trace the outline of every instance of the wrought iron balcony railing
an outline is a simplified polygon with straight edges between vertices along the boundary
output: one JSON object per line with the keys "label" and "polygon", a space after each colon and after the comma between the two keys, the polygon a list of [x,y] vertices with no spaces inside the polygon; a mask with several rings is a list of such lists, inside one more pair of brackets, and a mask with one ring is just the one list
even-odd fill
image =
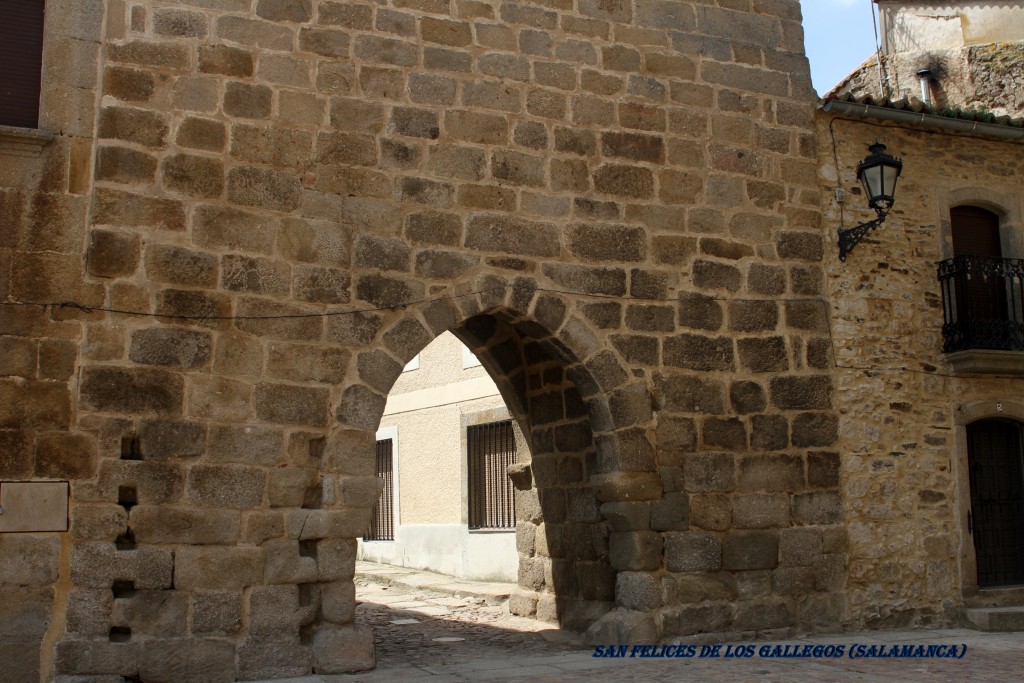
{"label": "wrought iron balcony railing", "polygon": [[1024,351],[1024,260],[969,256],[958,256],[939,263],[938,275],[943,297],[944,315],[943,336],[945,353],[976,349]]}

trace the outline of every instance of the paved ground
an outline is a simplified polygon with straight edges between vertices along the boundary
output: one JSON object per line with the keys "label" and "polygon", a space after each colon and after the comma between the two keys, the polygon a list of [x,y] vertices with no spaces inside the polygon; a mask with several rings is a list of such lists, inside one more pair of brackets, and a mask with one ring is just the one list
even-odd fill
{"label": "paved ground", "polygon": [[[854,659],[844,657],[834,659],[706,658],[595,658],[593,648],[584,648],[579,638],[556,630],[552,625],[510,615],[502,602],[512,585],[468,582],[432,574],[359,563],[357,569],[357,622],[374,627],[378,665],[375,671],[360,674],[290,678],[291,683],[368,683],[410,680],[414,683],[445,683],[451,681],[671,681],[678,680],[773,683],[811,680],[892,683],[931,681],[968,681],[991,682],[1024,681],[1024,633],[988,634],[963,629],[922,631],[869,632],[796,639],[770,645],[800,644],[843,645],[848,653],[854,645],[922,645],[954,644],[968,647],[962,659]],[[755,649],[768,644],[757,641]]]}

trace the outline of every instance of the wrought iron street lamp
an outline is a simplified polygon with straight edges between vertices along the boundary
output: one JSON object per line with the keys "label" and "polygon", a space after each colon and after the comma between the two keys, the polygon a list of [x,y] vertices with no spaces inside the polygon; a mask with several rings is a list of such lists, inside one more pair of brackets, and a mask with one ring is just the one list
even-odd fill
{"label": "wrought iron street lamp", "polygon": [[902,170],[902,161],[885,153],[886,145],[877,142],[869,147],[870,154],[858,165],[857,178],[863,185],[870,207],[876,211],[878,218],[852,228],[839,230],[840,261],[845,261],[846,257],[867,234],[881,226],[894,203],[896,184]]}

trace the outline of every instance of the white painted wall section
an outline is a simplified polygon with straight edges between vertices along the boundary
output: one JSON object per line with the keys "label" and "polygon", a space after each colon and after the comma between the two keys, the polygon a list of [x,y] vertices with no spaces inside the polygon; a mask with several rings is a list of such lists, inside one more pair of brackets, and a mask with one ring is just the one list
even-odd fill
{"label": "white painted wall section", "polygon": [[518,563],[514,529],[506,532],[471,531],[464,525],[431,524],[427,525],[400,525],[396,530],[394,542],[360,541],[358,555],[361,560],[432,571],[471,580],[513,582],[517,581]]}

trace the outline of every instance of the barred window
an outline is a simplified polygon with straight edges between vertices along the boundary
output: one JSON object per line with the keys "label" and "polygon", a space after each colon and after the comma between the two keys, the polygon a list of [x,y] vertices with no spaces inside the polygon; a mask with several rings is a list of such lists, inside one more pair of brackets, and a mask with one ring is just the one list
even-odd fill
{"label": "barred window", "polygon": [[514,491],[507,473],[508,467],[515,462],[515,440],[511,420],[467,427],[468,467],[469,478],[468,495],[469,510],[468,525],[470,529],[510,529],[515,527]]}
{"label": "barred window", "polygon": [[0,125],[28,128],[38,128],[43,34],[44,0],[3,0],[0,4],[0,63],[5,71],[0,79]]}
{"label": "barred window", "polygon": [[364,540],[373,541],[394,541],[394,476],[393,439],[384,439],[376,441],[376,475],[384,481],[384,488],[375,508],[370,528],[364,536]]}

